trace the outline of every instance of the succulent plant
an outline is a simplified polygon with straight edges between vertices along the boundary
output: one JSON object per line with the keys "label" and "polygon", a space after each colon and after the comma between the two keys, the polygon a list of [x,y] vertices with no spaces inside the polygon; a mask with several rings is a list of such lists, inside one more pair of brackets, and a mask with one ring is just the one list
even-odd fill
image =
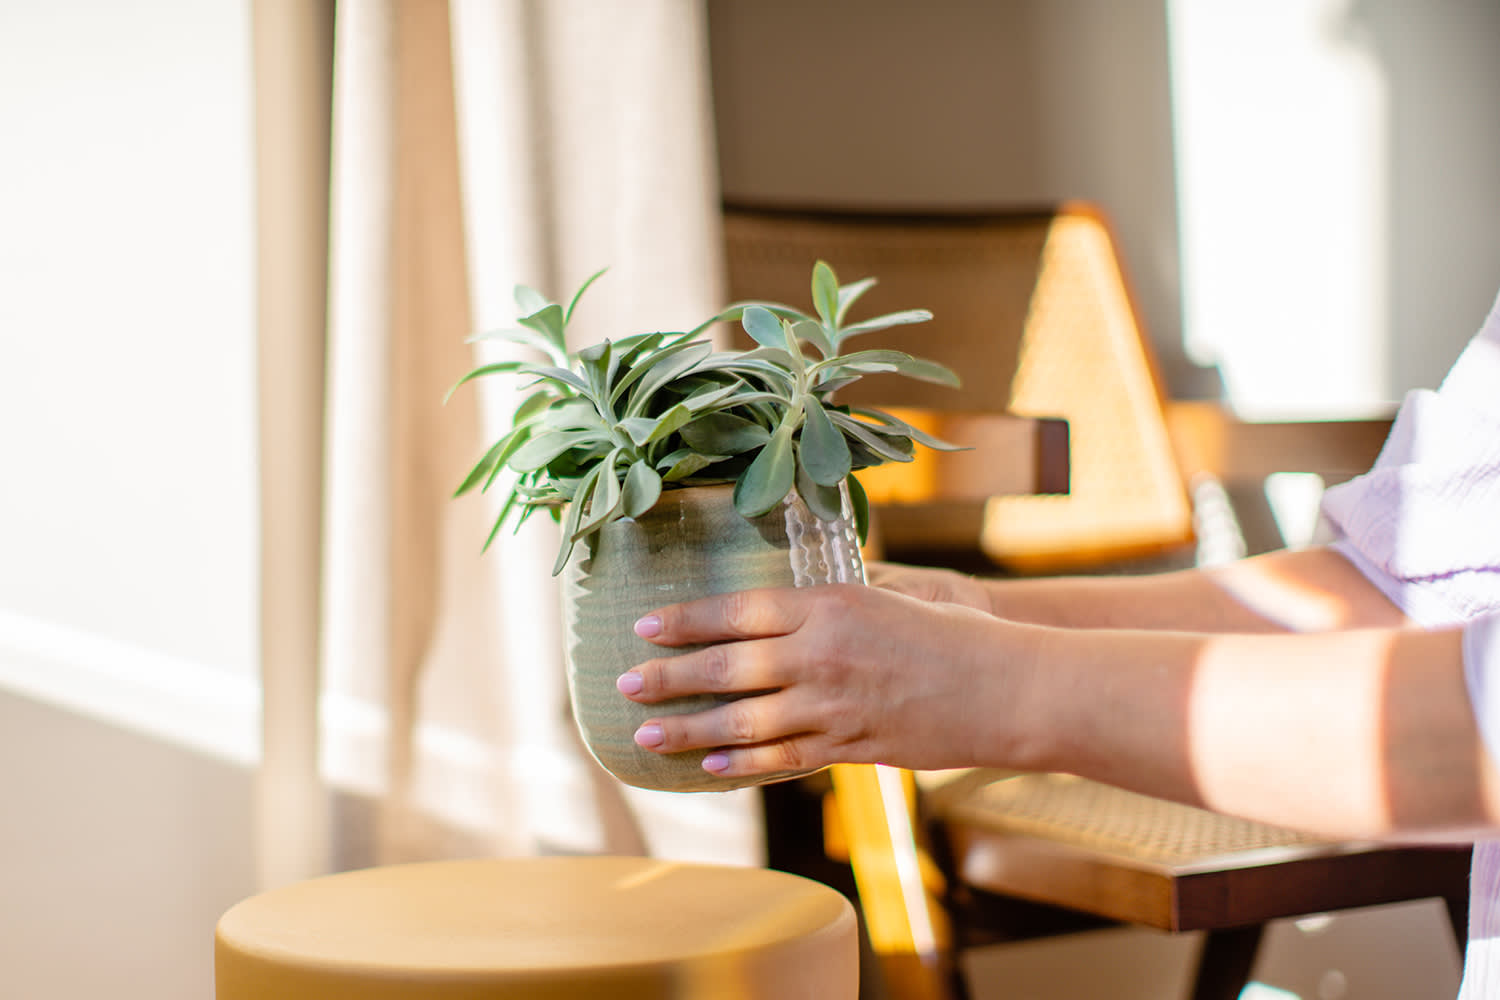
{"label": "succulent plant", "polygon": [[[911,309],[846,324],[851,305],[876,282],[872,277],[840,286],[831,266],[819,260],[812,272],[813,315],[773,302],[737,302],[689,332],[636,334],[569,352],[565,332],[583,293],[604,271],[589,277],[565,307],[524,285],[515,290],[520,326],[478,335],[530,346],[546,361],[503,361],[477,366],[453,387],[490,374],[530,376],[529,391],[515,410],[510,430],[488,449],[454,494],[489,489],[506,469],[514,473],[485,548],[508,519],[519,524],[540,507],[562,522],[562,540],[553,574],[565,565],[575,544],[613,519],[639,516],[652,507],[665,488],[734,483],[734,507],[747,518],[762,515],[783,501],[793,488],[816,516],[829,521],[841,516],[844,483],[862,539],[867,523],[867,500],[852,472],[872,465],[912,460],[917,443],[940,450],[956,449],[882,410],[838,404],[834,393],[868,374],[888,372],[956,387],[957,376],[937,363],[890,349],[843,351],[845,342],[859,335],[932,318],[927,310]],[[739,321],[757,347],[719,352],[703,336],[713,323]]]}

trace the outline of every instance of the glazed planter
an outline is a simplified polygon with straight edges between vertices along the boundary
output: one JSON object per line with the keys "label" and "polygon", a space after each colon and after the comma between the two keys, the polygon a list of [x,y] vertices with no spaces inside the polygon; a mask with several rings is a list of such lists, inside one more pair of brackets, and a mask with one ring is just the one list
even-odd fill
{"label": "glazed planter", "polygon": [[805,772],[787,772],[753,778],[722,778],[705,771],[700,764],[707,751],[660,754],[637,747],[632,737],[639,726],[652,717],[699,711],[722,701],[719,696],[695,696],[652,705],[639,705],[618,694],[616,677],[647,659],[690,651],[656,646],[634,635],[632,625],[639,617],[662,606],[716,594],[756,588],[863,581],[863,567],[846,497],[843,519],[826,523],[812,514],[794,491],[781,505],[759,518],[746,519],[732,507],[732,485],[665,490],[656,505],[642,517],[613,521],[577,544],[562,576],[568,682],[575,719],[586,746],[603,767],[625,783],[642,788],[677,791],[717,791],[789,778]]}

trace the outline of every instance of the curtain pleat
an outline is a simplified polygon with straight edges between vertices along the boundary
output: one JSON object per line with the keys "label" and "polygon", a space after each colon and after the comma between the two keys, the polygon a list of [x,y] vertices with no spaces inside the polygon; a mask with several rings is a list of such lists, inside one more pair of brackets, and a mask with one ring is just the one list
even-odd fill
{"label": "curtain pleat", "polygon": [[334,33],[332,0],[263,0],[254,4],[251,27],[255,84],[258,443],[260,476],[259,636],[262,688],[262,757],[254,789],[258,883],[267,888],[321,873],[327,864],[327,808],[319,771],[318,720],[324,376],[324,331],[327,309],[329,135]]}
{"label": "curtain pleat", "polygon": [[[603,772],[580,745],[567,705],[558,588],[551,575],[557,528],[542,516],[479,552],[497,508],[497,496],[449,498],[467,468],[504,428],[518,395],[502,378],[471,383],[444,404],[445,391],[469,368],[506,350],[493,342],[465,343],[472,331],[514,323],[513,287],[524,282],[562,298],[597,268],[610,268],[578,311],[578,344],[650,329],[688,328],[721,306],[724,286],[703,0],[451,0],[346,0],[337,6],[333,95],[324,493],[301,490],[289,503],[322,534],[321,592],[298,602],[321,628],[322,687],[328,695],[384,708],[384,771],[373,861],[397,861],[455,853],[607,852],[754,864],[762,859],[758,794],[750,791],[708,796],[673,796],[627,789]],[[335,724],[322,732],[324,762],[351,763],[365,745]],[[284,709],[268,703],[267,745],[292,726],[307,730],[307,707],[271,726]],[[318,662],[304,657],[279,669],[317,690]],[[318,569],[302,550],[302,586]],[[266,588],[276,590],[281,572],[268,561]],[[299,425],[314,442],[320,428],[306,419]],[[455,783],[455,760],[470,774]],[[335,828],[336,846],[353,835]],[[317,552],[316,534],[299,542]]]}

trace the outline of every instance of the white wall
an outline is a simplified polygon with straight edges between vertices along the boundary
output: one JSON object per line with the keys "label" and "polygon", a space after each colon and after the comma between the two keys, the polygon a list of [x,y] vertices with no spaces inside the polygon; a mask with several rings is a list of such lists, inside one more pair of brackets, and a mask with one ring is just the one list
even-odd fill
{"label": "white wall", "polygon": [[1500,90],[1500,6],[1486,0],[1275,0],[1247,5],[1198,0],[928,0],[919,6],[897,0],[709,0],[723,183],[729,197],[879,206],[1004,205],[1083,197],[1100,203],[1118,225],[1125,261],[1172,388],[1179,396],[1215,393],[1222,373],[1234,402],[1252,414],[1361,409],[1436,382],[1482,319],[1500,286],[1500,228],[1492,224],[1500,197],[1500,121],[1491,101]]}
{"label": "white wall", "polygon": [[[255,525],[248,6],[243,0],[61,0],[0,4],[0,493],[0,960],[6,997],[199,1000],[211,994],[212,924],[221,910],[251,889],[247,758],[254,750]],[[98,720],[134,717],[137,730]]]}

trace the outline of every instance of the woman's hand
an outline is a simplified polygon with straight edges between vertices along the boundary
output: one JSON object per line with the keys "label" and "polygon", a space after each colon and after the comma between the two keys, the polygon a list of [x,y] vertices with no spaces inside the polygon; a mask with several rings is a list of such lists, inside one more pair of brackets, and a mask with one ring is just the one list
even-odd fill
{"label": "woman's hand", "polygon": [[956,604],[994,615],[991,596],[985,585],[975,577],[946,569],[915,567],[896,563],[872,562],[866,566],[867,577],[871,585],[904,594],[927,602]]}
{"label": "woman's hand", "polygon": [[661,609],[636,623],[636,634],[662,646],[708,643],[706,648],[643,663],[620,677],[619,690],[636,702],[652,703],[698,693],[748,695],[700,714],[661,716],[640,726],[637,743],[660,753],[715,747],[703,766],[714,773],[739,776],[818,767],[837,762],[883,762],[917,769],[962,766],[996,758],[996,748],[1014,732],[1013,720],[1025,718],[1016,681],[1036,660],[1033,628],[1008,624],[956,604],[935,604],[872,587],[837,585],[800,589],[757,590],[718,596]]}

